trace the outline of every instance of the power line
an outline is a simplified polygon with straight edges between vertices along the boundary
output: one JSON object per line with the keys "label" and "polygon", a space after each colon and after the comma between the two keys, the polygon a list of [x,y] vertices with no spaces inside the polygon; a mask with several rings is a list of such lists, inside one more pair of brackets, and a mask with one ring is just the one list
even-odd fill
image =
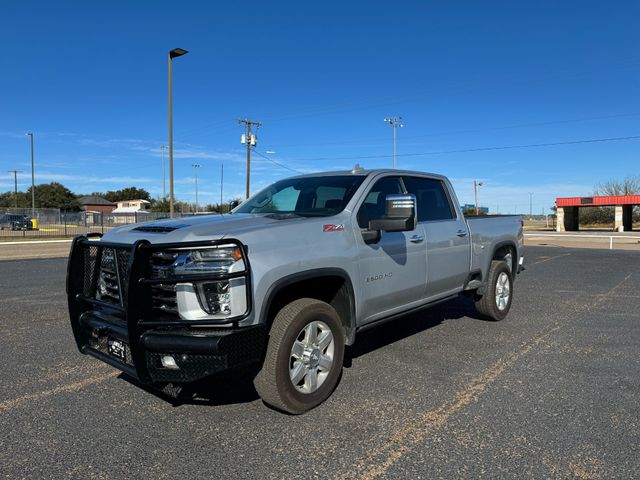
{"label": "power line", "polygon": [[281,167],[282,168],[289,170],[295,173],[305,173],[303,172],[287,166],[265,155],[258,151],[254,148],[253,151],[255,153],[261,157],[276,165]]}
{"label": "power line", "polygon": [[[448,131],[414,135],[406,137],[409,141],[416,138],[432,137],[436,137],[465,134],[470,133],[480,133],[488,131],[492,131],[512,129],[574,123],[589,121],[627,117],[640,116],[640,112],[632,113],[618,114],[571,119],[555,120],[540,122],[525,123],[473,129]],[[291,147],[304,147],[341,146],[362,143],[367,143],[368,146],[372,146],[371,141],[380,140],[380,136],[376,137],[362,138],[356,140],[348,141],[335,141],[324,142],[320,141],[308,144],[278,144],[278,148]],[[379,146],[385,145],[380,141]]]}
{"label": "power line", "polygon": [[[634,136],[616,137],[558,142],[502,146],[480,147],[466,149],[448,150],[414,153],[398,154],[398,156],[408,157],[446,154],[457,153],[463,153],[498,150],[544,147],[566,145],[594,143],[601,143],[613,141],[623,141],[640,139],[640,134]],[[304,158],[299,160],[309,161],[332,160],[347,160],[368,159],[387,158],[389,155],[370,155],[366,156],[332,157]]]}

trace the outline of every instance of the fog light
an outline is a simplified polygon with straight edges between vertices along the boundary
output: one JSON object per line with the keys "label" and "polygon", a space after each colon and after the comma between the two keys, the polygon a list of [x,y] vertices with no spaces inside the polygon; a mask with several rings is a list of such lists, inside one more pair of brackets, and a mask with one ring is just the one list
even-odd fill
{"label": "fog light", "polygon": [[179,369],[179,368],[173,356],[169,355],[166,355],[161,357],[161,361],[162,367],[170,369]]}
{"label": "fog light", "polygon": [[211,282],[203,283],[198,285],[198,291],[201,305],[206,312],[210,314],[218,314],[231,315],[231,298],[229,281],[224,281]]}

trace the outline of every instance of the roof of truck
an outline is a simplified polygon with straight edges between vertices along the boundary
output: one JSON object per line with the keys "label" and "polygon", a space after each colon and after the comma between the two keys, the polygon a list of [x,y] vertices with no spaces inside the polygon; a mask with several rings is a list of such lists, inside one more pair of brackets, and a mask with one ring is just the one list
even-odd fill
{"label": "roof of truck", "polygon": [[442,175],[428,172],[394,169],[371,169],[355,168],[351,170],[334,171],[322,172],[322,171],[300,175],[294,176],[294,178],[314,177],[321,176],[330,176],[349,175],[366,176],[375,174],[390,173],[404,175],[425,175],[437,177],[445,177]]}

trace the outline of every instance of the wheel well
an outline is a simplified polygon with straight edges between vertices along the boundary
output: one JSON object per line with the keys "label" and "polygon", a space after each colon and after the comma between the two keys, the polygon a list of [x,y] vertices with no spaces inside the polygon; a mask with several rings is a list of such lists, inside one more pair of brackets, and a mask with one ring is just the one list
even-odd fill
{"label": "wheel well", "polygon": [[355,333],[354,324],[354,311],[353,290],[350,282],[340,275],[324,275],[315,277],[303,279],[288,283],[277,290],[270,301],[266,318],[267,328],[270,329],[273,321],[278,312],[286,305],[300,298],[311,298],[323,301],[331,305],[338,313],[345,330],[346,343],[351,345]]}
{"label": "wheel well", "polygon": [[493,256],[492,260],[502,260],[506,261],[512,273],[516,272],[518,259],[517,260],[516,250],[513,245],[504,245],[496,249]]}

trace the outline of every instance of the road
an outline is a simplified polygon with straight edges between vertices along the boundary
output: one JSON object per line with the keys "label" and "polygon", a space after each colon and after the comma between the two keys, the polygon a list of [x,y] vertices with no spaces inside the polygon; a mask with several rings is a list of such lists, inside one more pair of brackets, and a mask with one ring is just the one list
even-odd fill
{"label": "road", "polygon": [[23,260],[41,258],[49,258],[66,257],[69,255],[71,244],[71,239],[64,239],[64,240],[25,242],[0,242],[0,261],[5,260]]}
{"label": "road", "polygon": [[395,478],[639,478],[640,470],[640,256],[634,252],[536,247],[526,247],[528,269],[518,278],[513,308],[507,320],[496,323],[477,319],[470,303],[462,299],[410,316],[362,334],[356,346],[349,349],[344,374],[333,396],[323,405],[303,416],[287,416],[266,408],[246,381],[218,379],[184,393],[179,402],[143,389],[106,365],[76,352],[67,318],[64,293],[65,258],[0,262],[1,318],[0,476],[8,478],[331,478],[354,479]]}

